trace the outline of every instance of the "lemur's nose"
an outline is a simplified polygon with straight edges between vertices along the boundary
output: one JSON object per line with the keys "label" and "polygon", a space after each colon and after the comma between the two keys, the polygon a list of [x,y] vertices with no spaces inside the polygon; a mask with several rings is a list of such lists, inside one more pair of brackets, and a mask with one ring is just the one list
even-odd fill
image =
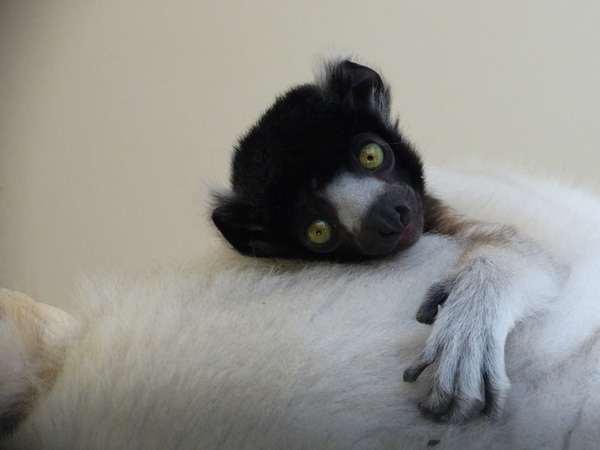
{"label": "lemur's nose", "polygon": [[410,212],[407,207],[400,205],[395,206],[390,203],[386,202],[382,204],[377,212],[377,217],[375,220],[375,224],[379,232],[385,235],[401,234],[404,230],[410,218]]}
{"label": "lemur's nose", "polygon": [[400,217],[400,220],[403,226],[406,227],[410,221],[411,217],[410,209],[408,207],[401,205],[396,205],[395,208]]}

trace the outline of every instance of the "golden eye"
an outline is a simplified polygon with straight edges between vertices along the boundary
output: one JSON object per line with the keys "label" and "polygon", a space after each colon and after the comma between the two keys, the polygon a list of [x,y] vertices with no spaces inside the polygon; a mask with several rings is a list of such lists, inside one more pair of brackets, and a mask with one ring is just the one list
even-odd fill
{"label": "golden eye", "polygon": [[324,244],[328,242],[331,238],[332,231],[330,226],[328,222],[322,220],[318,220],[311,223],[307,229],[307,237],[310,242],[314,244]]}
{"label": "golden eye", "polygon": [[370,143],[363,147],[360,152],[359,156],[360,164],[367,169],[374,169],[378,167],[383,163],[384,159],[384,154],[382,148],[378,144],[374,143]]}

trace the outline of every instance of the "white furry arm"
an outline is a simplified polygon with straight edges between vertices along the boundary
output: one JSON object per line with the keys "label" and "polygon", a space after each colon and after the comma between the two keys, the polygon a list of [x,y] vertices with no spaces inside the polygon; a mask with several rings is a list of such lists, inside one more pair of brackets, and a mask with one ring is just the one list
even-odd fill
{"label": "white furry arm", "polygon": [[514,229],[474,221],[461,220],[441,203],[435,205],[432,230],[455,236],[464,242],[465,249],[458,263],[446,276],[431,287],[417,315],[419,322],[435,325],[421,355],[404,374],[405,381],[414,382],[423,371],[437,359],[439,364],[434,380],[434,386],[427,400],[419,406],[425,414],[439,420],[462,421],[469,417],[479,407],[485,415],[496,413],[501,409],[504,398],[510,386],[504,363],[504,349],[507,336],[517,322],[544,309],[559,292],[564,279],[562,270],[549,253],[532,240],[518,236]]}

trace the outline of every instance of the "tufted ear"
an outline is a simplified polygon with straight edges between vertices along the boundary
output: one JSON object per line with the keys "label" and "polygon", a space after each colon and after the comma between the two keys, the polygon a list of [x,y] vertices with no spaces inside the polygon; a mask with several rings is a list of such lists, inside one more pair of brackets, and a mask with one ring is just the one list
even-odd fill
{"label": "tufted ear", "polygon": [[390,113],[390,105],[391,101],[389,89],[377,72],[366,66],[345,59],[324,62],[322,66],[316,69],[317,82],[328,93],[345,102],[350,103],[360,108],[368,108],[381,115],[383,119],[388,120]]}
{"label": "tufted ear", "polygon": [[213,222],[222,235],[238,252],[248,256],[265,257],[282,256],[283,252],[280,245],[275,242],[271,231],[262,221],[256,206],[246,201],[238,199],[233,193],[213,192],[213,200],[214,208],[212,214]]}

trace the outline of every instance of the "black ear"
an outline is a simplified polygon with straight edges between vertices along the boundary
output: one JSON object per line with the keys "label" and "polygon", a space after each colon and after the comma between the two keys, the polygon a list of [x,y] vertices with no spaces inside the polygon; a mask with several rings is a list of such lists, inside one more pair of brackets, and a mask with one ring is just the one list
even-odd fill
{"label": "black ear", "polygon": [[257,208],[249,203],[232,198],[226,198],[215,196],[215,202],[217,205],[212,213],[212,218],[213,222],[225,238],[236,250],[245,255],[261,257],[278,256],[282,255],[282,249],[273,239],[273,235],[266,226],[262,224],[257,212]]}
{"label": "black ear", "polygon": [[368,108],[379,114],[385,119],[389,119],[390,109],[390,96],[389,89],[377,72],[370,68],[348,60],[329,62],[325,67],[324,79],[321,80],[327,90],[342,101],[348,102],[358,107]]}
{"label": "black ear", "polygon": [[345,76],[347,85],[346,89],[351,92],[354,102],[366,105],[370,104],[376,96],[380,95],[383,89],[383,82],[378,73],[371,69],[348,60],[339,63],[339,67]]}

